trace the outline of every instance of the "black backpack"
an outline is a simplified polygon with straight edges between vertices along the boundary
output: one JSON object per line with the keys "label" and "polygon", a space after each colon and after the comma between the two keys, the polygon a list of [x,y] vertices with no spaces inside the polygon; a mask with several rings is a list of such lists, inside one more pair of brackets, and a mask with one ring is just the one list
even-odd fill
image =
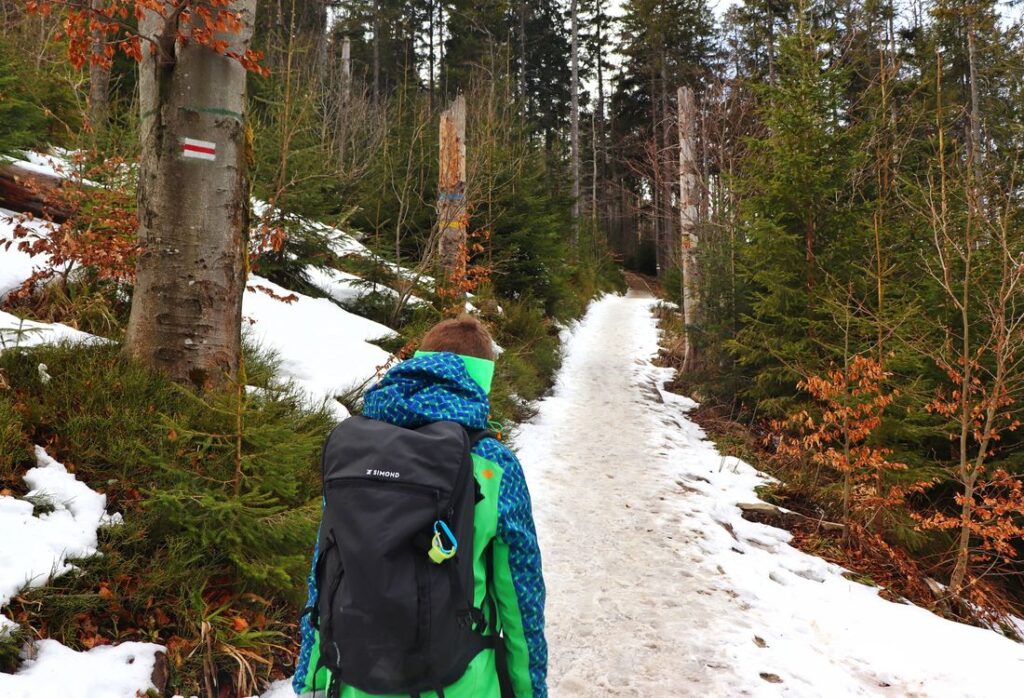
{"label": "black backpack", "polygon": [[308,609],[320,634],[320,666],[331,670],[330,696],[337,695],[342,684],[375,694],[403,693],[417,698],[420,693],[433,690],[443,697],[443,688],[461,678],[471,660],[485,647],[495,647],[494,633],[487,635],[483,613],[473,605],[474,511],[478,493],[470,453],[472,446],[491,432],[470,432],[456,422],[442,421],[411,429],[357,416],[349,418],[336,427],[325,444],[322,459],[324,507],[319,540],[319,555],[315,572],[320,599],[316,608]]}

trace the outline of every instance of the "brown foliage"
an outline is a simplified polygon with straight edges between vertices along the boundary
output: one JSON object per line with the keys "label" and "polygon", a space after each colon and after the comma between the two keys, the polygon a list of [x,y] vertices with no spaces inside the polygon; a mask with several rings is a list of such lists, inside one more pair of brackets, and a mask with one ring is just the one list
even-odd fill
{"label": "brown foliage", "polygon": [[[72,274],[81,269],[89,269],[99,280],[130,284],[134,279],[137,244],[135,239],[136,221],[134,197],[119,186],[97,186],[92,180],[119,180],[128,166],[122,159],[113,158],[91,167],[72,167],[61,193],[60,205],[69,212],[68,220],[61,225],[47,219],[37,219],[31,213],[20,214],[15,220],[14,239],[3,243],[8,250],[14,245],[20,250],[40,259],[41,264],[23,284],[8,297],[9,304],[24,301],[38,288],[58,279],[65,286]],[[76,159],[84,162],[85,155],[79,154]]]}
{"label": "brown foliage", "polygon": [[[249,48],[240,55],[229,50],[230,43],[223,37],[241,32],[244,20],[240,13],[230,9],[231,0],[111,0],[100,7],[93,5],[61,0],[27,0],[26,11],[48,17],[56,10],[64,10],[61,38],[67,41],[69,60],[74,67],[81,68],[88,63],[110,68],[116,54],[120,52],[136,61],[141,61],[144,42],[148,42],[148,50],[153,54],[168,54],[167,44],[193,42],[238,61],[245,69],[265,76],[269,72],[259,64],[263,53]],[[147,12],[153,12],[166,19],[168,31],[174,31],[162,37],[171,41],[157,42],[139,34],[130,23],[132,19],[140,21]],[[102,51],[93,50],[95,34],[103,37]],[[173,63],[173,56],[161,55],[162,62]]]}

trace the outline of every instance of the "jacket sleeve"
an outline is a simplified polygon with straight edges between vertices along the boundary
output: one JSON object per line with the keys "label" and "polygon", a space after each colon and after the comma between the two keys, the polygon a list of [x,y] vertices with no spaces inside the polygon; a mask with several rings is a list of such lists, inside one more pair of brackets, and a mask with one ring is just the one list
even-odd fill
{"label": "jacket sleeve", "polygon": [[530,498],[521,465],[511,452],[503,447],[500,462],[503,472],[499,490],[497,534],[494,544],[494,567],[493,592],[503,632],[511,682],[516,698],[547,698],[547,648],[544,632],[545,587],[542,575],[541,557],[532,514]]}
{"label": "jacket sleeve", "polygon": [[315,575],[316,564],[319,553],[318,541],[314,548],[310,572],[307,579],[308,593],[306,607],[300,619],[299,625],[301,638],[300,652],[296,665],[296,672],[292,681],[293,689],[296,695],[326,690],[329,680],[328,670],[324,668],[317,674],[316,669],[319,659],[319,634],[312,624],[309,609],[316,606],[318,599],[318,592]]}

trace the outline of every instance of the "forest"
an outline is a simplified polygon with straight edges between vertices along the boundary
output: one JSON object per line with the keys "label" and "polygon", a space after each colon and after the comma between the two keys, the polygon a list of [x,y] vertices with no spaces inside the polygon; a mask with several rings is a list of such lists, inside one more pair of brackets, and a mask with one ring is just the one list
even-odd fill
{"label": "forest", "polygon": [[[355,413],[372,372],[322,390],[311,406],[287,355],[254,339],[256,303],[325,300],[380,327],[357,340],[383,350],[379,365],[409,355],[428,326],[470,307],[490,324],[501,349],[491,415],[505,430],[529,419],[560,368],[560,336],[598,296],[626,291],[623,271],[659,291],[663,364],[679,370],[672,389],[701,403],[695,418],[720,447],[778,478],[758,496],[799,516],[793,544],[944,617],[1018,636],[1024,611],[1024,216],[1024,24],[1018,3],[973,0],[620,0],[0,0],[0,225],[0,312],[21,324],[0,326],[0,495],[21,497],[36,443],[127,513],[124,525],[99,532],[99,556],[77,563],[80,572],[1,597],[0,671],[15,671],[25,639],[54,638],[77,650],[134,639],[167,646],[163,684],[176,692],[245,696],[293,673],[298,648],[295,635],[320,507],[316,464],[322,437],[337,416]],[[57,323],[100,339],[88,346],[22,344],[25,323]],[[213,174],[193,181],[193,159],[208,156]],[[47,152],[61,163],[48,170],[29,166]],[[19,277],[12,254],[34,260]]]}

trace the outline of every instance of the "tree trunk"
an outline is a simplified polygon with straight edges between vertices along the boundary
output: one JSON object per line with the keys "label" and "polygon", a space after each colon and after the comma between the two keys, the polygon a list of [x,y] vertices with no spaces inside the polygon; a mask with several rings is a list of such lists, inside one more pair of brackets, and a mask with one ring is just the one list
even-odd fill
{"label": "tree trunk", "polygon": [[381,95],[380,87],[380,54],[381,12],[381,4],[379,0],[374,3],[374,31],[372,49],[373,97],[375,102],[379,100]]}
{"label": "tree trunk", "polygon": [[[109,111],[109,94],[110,68],[90,60],[89,73],[89,123],[94,132],[98,133],[106,129]],[[102,57],[105,50],[105,33],[100,29],[94,28],[91,33],[92,44],[91,49],[93,56]],[[104,7],[104,0],[91,0],[91,6],[94,16],[98,18]]]}
{"label": "tree trunk", "polygon": [[[167,372],[174,380],[204,389],[236,376],[240,355],[241,304],[245,278],[245,247],[249,210],[244,127],[246,96],[246,71],[239,62],[194,43],[175,42],[178,24],[147,10],[140,23],[140,31],[162,48],[157,54],[144,50],[140,70],[141,150],[138,192],[139,241],[142,247],[126,340],[126,352],[147,365]],[[249,47],[257,0],[234,0],[227,6],[244,20],[242,32],[221,37],[230,44],[227,50],[240,54]]]}
{"label": "tree trunk", "polygon": [[466,230],[468,222],[468,212],[466,198],[466,148],[465,143],[466,121],[466,106],[464,96],[460,95],[440,117],[440,130],[438,206],[439,252],[443,287],[458,296],[458,287],[465,278],[466,264]]}
{"label": "tree trunk", "polygon": [[973,517],[974,491],[975,482],[973,477],[967,476],[963,478],[965,487],[963,503],[961,509],[961,522],[956,550],[954,570],[951,575],[949,587],[953,596],[959,597],[963,591],[967,575],[970,552],[970,525]]}
{"label": "tree trunk", "polygon": [[346,36],[343,40],[342,44],[341,67],[341,93],[343,104],[347,106],[350,100],[351,94],[352,75],[351,66],[351,42],[350,38]]}
{"label": "tree trunk", "polygon": [[571,131],[572,202],[572,216],[573,220],[572,245],[574,253],[578,253],[579,241],[580,187],[580,155],[579,132],[579,64],[578,0],[572,0],[571,5],[571,103],[570,107]]}
{"label": "tree trunk", "polygon": [[[594,174],[593,189],[593,224],[596,231],[599,221],[599,205],[604,200],[602,189],[599,184],[599,178],[603,184],[608,176],[608,151],[604,141],[605,132],[604,103],[603,58],[604,47],[603,24],[603,0],[598,0],[596,10],[596,44],[597,48],[596,63],[596,86],[597,90],[596,115],[596,123],[594,127],[594,142],[593,146],[594,162],[593,170]],[[602,168],[598,161],[599,153],[604,160]]]}
{"label": "tree trunk", "polygon": [[660,78],[660,89],[661,117],[659,122],[661,144],[659,148],[658,165],[661,169],[659,179],[662,189],[662,208],[659,214],[662,220],[663,238],[663,257],[666,269],[679,264],[675,219],[673,207],[674,182],[678,175],[673,160],[673,155],[677,140],[672,128],[671,106],[669,96],[667,64],[669,59],[663,51],[661,59]]}
{"label": "tree trunk", "polygon": [[692,329],[696,321],[697,300],[699,291],[695,250],[697,241],[699,206],[701,195],[698,176],[695,130],[696,108],[693,90],[688,87],[680,87],[677,92],[678,110],[679,154],[680,250],[682,277],[682,298],[684,329],[684,370],[691,368],[694,353]]}
{"label": "tree trunk", "polygon": [[428,88],[429,110],[431,116],[434,112],[435,78],[435,46],[434,42],[435,38],[435,4],[434,0],[429,0],[428,5],[429,18],[428,25]]}
{"label": "tree trunk", "polygon": [[520,94],[521,98],[526,101],[527,94],[526,73],[527,58],[526,45],[526,15],[527,7],[526,0],[520,0],[518,8],[518,15],[519,29],[518,33],[519,55],[519,69],[518,73]]}

